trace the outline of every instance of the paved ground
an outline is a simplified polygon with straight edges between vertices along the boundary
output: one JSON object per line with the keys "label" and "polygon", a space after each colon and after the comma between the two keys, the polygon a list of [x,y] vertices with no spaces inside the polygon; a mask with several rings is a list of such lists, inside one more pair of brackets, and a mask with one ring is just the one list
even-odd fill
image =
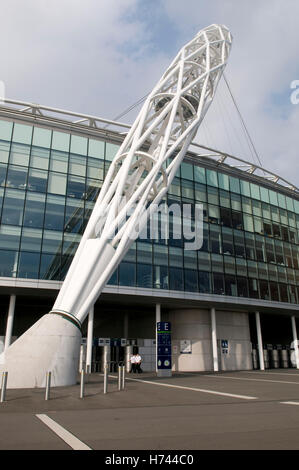
{"label": "paved ground", "polygon": [[50,401],[44,401],[45,393],[43,389],[21,390],[7,390],[6,401],[0,404],[0,450],[40,450],[92,449],[97,450],[144,450],[148,449],[165,450],[224,450],[253,449],[278,450],[299,449],[299,370],[287,370],[215,373],[179,373],[170,378],[158,378],[153,374],[127,375],[125,390],[118,391],[116,378],[111,377],[108,393],[103,395],[103,376],[93,373],[85,387],[85,398],[80,400],[80,385],[51,389]]}

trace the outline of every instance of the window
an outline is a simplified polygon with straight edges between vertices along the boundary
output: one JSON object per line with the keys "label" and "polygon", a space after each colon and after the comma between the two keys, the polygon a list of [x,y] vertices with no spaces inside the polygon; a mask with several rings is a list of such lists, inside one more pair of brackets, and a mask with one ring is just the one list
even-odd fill
{"label": "window", "polygon": [[[5,197],[3,203],[2,220],[2,224],[17,225],[22,225],[23,214],[24,200],[25,193],[23,191],[11,190],[6,190]],[[6,244],[1,246],[7,246]]]}
{"label": "window", "polygon": [[27,227],[38,228],[42,228],[43,226],[45,207],[45,196],[40,194],[31,193],[27,193],[26,202],[25,201],[24,219],[23,224]]}
{"label": "window", "polygon": [[199,288],[199,292],[202,293],[210,293],[211,291],[210,272],[200,271],[198,272]]}
{"label": "window", "polygon": [[51,142],[51,136],[52,132],[50,130],[42,128],[36,127],[34,127],[32,145],[39,147],[48,148],[50,148]]}
{"label": "window", "polygon": [[188,269],[186,269],[184,270],[185,282],[185,291],[193,292],[197,292],[198,290],[198,286],[197,271]]}
{"label": "window", "polygon": [[40,253],[20,252],[18,271],[18,277],[22,278],[37,279],[39,270]]}
{"label": "window", "polygon": [[148,264],[142,264],[138,263],[137,266],[137,287],[146,288],[152,288],[152,266]]}
{"label": "window", "polygon": [[183,269],[179,268],[169,267],[169,289],[172,290],[184,290],[184,288]]}
{"label": "window", "polygon": [[134,263],[122,262],[121,262],[119,266],[119,285],[122,286],[135,286],[136,284],[136,266]]}

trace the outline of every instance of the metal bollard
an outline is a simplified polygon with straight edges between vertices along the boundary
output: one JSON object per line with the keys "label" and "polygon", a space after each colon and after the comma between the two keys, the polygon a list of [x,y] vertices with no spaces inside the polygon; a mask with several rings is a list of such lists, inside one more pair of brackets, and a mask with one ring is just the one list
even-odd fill
{"label": "metal bollard", "polygon": [[1,403],[5,401],[6,390],[7,382],[8,372],[3,372],[2,375],[1,391],[1,395],[0,400]]}
{"label": "metal bollard", "polygon": [[120,364],[118,367],[118,390],[121,390],[122,378],[122,367]]}
{"label": "metal bollard", "polygon": [[122,368],[122,388],[124,391],[125,385],[125,365],[123,365]]}
{"label": "metal bollard", "polygon": [[46,377],[46,385],[45,400],[49,400],[50,396],[51,377],[51,372],[47,372]]}
{"label": "metal bollard", "polygon": [[82,369],[81,372],[80,390],[80,397],[81,399],[84,398],[84,369]]}
{"label": "metal bollard", "polygon": [[108,393],[107,392],[108,386],[108,363],[105,363],[104,368],[104,394]]}

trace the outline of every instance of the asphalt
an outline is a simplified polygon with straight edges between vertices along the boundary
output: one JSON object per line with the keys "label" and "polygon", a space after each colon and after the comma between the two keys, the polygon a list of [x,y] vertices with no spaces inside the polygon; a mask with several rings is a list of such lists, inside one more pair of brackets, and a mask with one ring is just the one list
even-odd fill
{"label": "asphalt", "polygon": [[[118,390],[117,375],[109,377],[108,394],[103,394],[103,375],[93,374],[86,378],[84,398],[80,398],[80,381],[75,386],[51,388],[50,399],[45,401],[45,389],[7,389],[5,402],[0,403],[0,450],[78,450],[82,448],[106,451],[149,450],[153,449],[163,451],[172,450],[299,450],[299,371],[292,369],[280,370],[215,373],[177,373],[168,378],[158,378],[155,373],[127,374],[124,390]],[[46,422],[59,426],[58,430],[49,426]]]}

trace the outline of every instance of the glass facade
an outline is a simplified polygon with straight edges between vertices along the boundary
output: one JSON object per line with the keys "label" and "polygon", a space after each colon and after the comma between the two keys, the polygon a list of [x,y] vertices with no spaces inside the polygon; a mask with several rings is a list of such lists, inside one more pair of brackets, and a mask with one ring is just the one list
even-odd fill
{"label": "glass facade", "polygon": [[[166,200],[167,204],[202,204],[204,217],[204,243],[199,251],[184,250],[184,237],[177,237],[184,223],[173,216],[170,222],[170,238],[150,240],[137,239],[110,280],[111,285],[129,286],[234,296],[294,303],[299,303],[299,201],[285,194],[253,182],[226,174],[222,171],[204,168],[184,161],[169,190]],[[0,120],[0,276],[38,279],[63,280],[77,248],[109,166],[118,148],[116,144],[53,130]]]}

